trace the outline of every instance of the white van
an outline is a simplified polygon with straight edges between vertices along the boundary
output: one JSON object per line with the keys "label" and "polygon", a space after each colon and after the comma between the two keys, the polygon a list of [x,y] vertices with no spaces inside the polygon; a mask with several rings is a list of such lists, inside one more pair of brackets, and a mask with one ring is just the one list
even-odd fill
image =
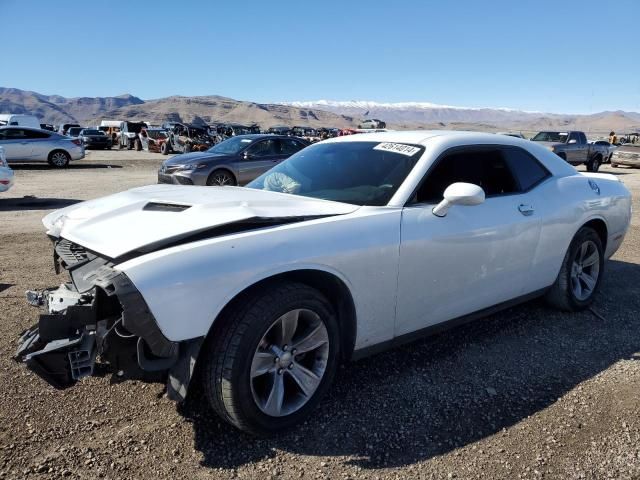
{"label": "white van", "polygon": [[22,126],[39,129],[41,128],[39,119],[35,115],[19,114],[0,114],[0,126]]}

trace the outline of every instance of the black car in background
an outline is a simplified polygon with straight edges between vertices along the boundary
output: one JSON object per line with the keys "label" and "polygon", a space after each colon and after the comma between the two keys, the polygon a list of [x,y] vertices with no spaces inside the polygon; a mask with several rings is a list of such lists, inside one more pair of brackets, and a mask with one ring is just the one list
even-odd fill
{"label": "black car in background", "polygon": [[158,183],[166,183],[188,185],[206,185],[210,186],[241,185],[248,183],[290,156],[309,145],[307,141],[294,137],[259,134],[234,136],[222,142],[203,152],[194,152],[173,157],[163,163],[158,173]]}
{"label": "black car in background", "polygon": [[112,142],[110,136],[108,136],[103,132],[97,129],[82,129],[79,134],[79,136],[86,149],[96,148],[97,149],[110,149],[112,146]]}

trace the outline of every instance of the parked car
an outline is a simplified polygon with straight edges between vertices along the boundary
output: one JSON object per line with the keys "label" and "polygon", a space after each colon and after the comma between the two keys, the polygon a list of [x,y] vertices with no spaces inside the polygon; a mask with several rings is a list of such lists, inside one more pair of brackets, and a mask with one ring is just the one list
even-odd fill
{"label": "parked car", "polygon": [[78,124],[70,123],[66,123],[60,125],[57,132],[58,133],[62,135],[67,135],[68,131],[69,128],[76,127],[82,127]]}
{"label": "parked car", "polygon": [[246,125],[242,124],[228,123],[216,125],[216,133],[226,138],[233,136],[241,135],[256,134],[260,134],[260,127],[256,124]]}
{"label": "parked car", "polygon": [[244,187],[199,188],[163,185],[147,186],[67,207],[46,216],[43,221],[54,248],[58,270],[67,270],[72,281],[56,289],[28,292],[29,303],[47,308],[37,324],[22,335],[16,357],[49,382],[62,389],[93,373],[96,359],[103,363],[101,376],[110,368],[130,376],[166,372],[168,397],[182,401],[188,393],[193,371],[212,407],[225,421],[249,433],[272,434],[308,418],[330,385],[340,362],[379,351],[539,296],[561,310],[576,311],[588,308],[598,293],[607,259],[619,249],[631,219],[631,194],[614,175],[579,172],[537,143],[504,136],[465,132],[422,131],[373,133],[326,140],[298,152]]}
{"label": "parked car", "polygon": [[53,167],[61,168],[67,166],[71,160],[78,160],[84,158],[85,151],[80,138],[72,138],[48,131],[23,127],[0,127],[0,144],[4,149],[8,163],[17,162],[47,162]]}
{"label": "parked car", "polygon": [[142,148],[144,150],[151,152],[161,153],[162,145],[166,142],[167,138],[167,134],[166,130],[159,128],[143,128],[140,133],[139,136]]}
{"label": "parked car", "polygon": [[129,150],[134,149],[138,151],[142,150],[142,146],[138,135],[144,128],[148,128],[147,124],[143,122],[135,122],[125,121],[121,122],[120,129],[119,140],[118,144],[120,149],[126,148]]}
{"label": "parked car", "polygon": [[14,173],[12,169],[8,165],[3,147],[0,146],[0,193],[8,191],[13,185],[14,181]]}
{"label": "parked car", "polygon": [[104,133],[111,138],[111,146],[119,144],[120,130],[120,126],[122,122],[118,121],[108,120],[103,120],[100,125],[96,127],[96,128]]}
{"label": "parked car", "polygon": [[611,158],[613,154],[617,147],[616,145],[612,145],[610,142],[603,140],[597,140],[589,143],[602,148],[603,154],[603,163],[610,163]]}
{"label": "parked car", "polygon": [[246,135],[232,137],[216,145],[205,152],[195,152],[174,157],[164,162],[158,172],[158,183],[167,183],[187,185],[243,185],[249,182],[298,151],[308,146],[308,142],[302,139],[266,134]]}
{"label": "parked car", "polygon": [[0,126],[22,126],[32,128],[40,129],[40,122],[38,118],[34,115],[22,114],[0,114]]}
{"label": "parked car", "polygon": [[198,125],[179,123],[174,123],[172,127],[167,132],[167,139],[161,147],[161,153],[166,155],[170,153],[187,153],[200,151],[204,151],[212,147],[215,143],[214,139],[209,135],[208,128]]}
{"label": "parked car", "polygon": [[290,135],[291,133],[291,127],[283,125],[279,125],[281,126],[273,126],[268,129],[266,133],[278,135]]}
{"label": "parked car", "polygon": [[79,137],[81,132],[84,128],[82,127],[71,127],[67,130],[67,134],[66,135],[70,137]]}
{"label": "parked car", "polygon": [[589,172],[597,172],[608,153],[604,148],[598,145],[592,145],[588,143],[584,132],[578,131],[568,131],[564,132],[550,131],[543,131],[535,135],[531,140],[545,146],[564,160],[572,165],[576,165],[585,164]]}
{"label": "parked car", "polygon": [[361,122],[358,126],[359,129],[386,129],[386,122],[383,121],[378,119],[366,119]]}
{"label": "parked car", "polygon": [[[111,138],[101,131],[97,129],[82,129],[79,133],[79,137],[86,149],[92,148],[103,149],[111,149],[112,145],[111,142]],[[70,131],[74,129],[71,127]]]}
{"label": "parked car", "polygon": [[623,165],[625,166],[640,167],[640,144],[626,144],[617,148],[612,155],[611,160],[611,167],[617,167]]}

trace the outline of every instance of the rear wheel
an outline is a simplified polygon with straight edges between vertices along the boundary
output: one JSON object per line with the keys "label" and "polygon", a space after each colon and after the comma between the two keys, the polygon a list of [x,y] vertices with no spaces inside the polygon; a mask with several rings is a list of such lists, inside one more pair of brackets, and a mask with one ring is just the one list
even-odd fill
{"label": "rear wheel", "polygon": [[206,395],[213,409],[225,420],[241,430],[258,435],[269,435],[290,427],[307,418],[333,380],[338,361],[339,338],[337,321],[332,306],[322,294],[313,288],[297,283],[278,283],[262,290],[218,322],[223,322],[205,347],[203,379]]}
{"label": "rear wheel", "polygon": [[48,161],[49,165],[55,168],[62,168],[67,167],[70,161],[70,156],[67,152],[61,151],[54,151],[49,154]]}
{"label": "rear wheel", "polygon": [[578,232],[571,243],[563,261],[561,269],[555,282],[546,295],[547,302],[557,308],[567,311],[577,311],[587,308],[592,302],[600,284],[604,266],[604,253],[601,240],[596,231],[589,227],[583,227]]}
{"label": "rear wheel", "polygon": [[233,186],[238,185],[233,175],[229,171],[225,170],[216,170],[210,174],[206,182],[207,186]]}
{"label": "rear wheel", "polygon": [[167,142],[165,142],[161,144],[160,149],[160,153],[163,155],[167,155],[170,153],[170,149]]}
{"label": "rear wheel", "polygon": [[590,172],[596,172],[598,171],[601,164],[602,159],[600,155],[596,155],[588,162],[587,166],[587,170]]}

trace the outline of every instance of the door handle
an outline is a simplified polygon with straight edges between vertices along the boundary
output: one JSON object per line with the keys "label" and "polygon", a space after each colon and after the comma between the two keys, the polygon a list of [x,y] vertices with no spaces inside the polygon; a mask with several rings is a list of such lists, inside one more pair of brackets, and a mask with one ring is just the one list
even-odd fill
{"label": "door handle", "polygon": [[532,205],[525,204],[521,204],[518,206],[518,210],[525,216],[529,216],[533,214],[534,213],[534,209]]}

